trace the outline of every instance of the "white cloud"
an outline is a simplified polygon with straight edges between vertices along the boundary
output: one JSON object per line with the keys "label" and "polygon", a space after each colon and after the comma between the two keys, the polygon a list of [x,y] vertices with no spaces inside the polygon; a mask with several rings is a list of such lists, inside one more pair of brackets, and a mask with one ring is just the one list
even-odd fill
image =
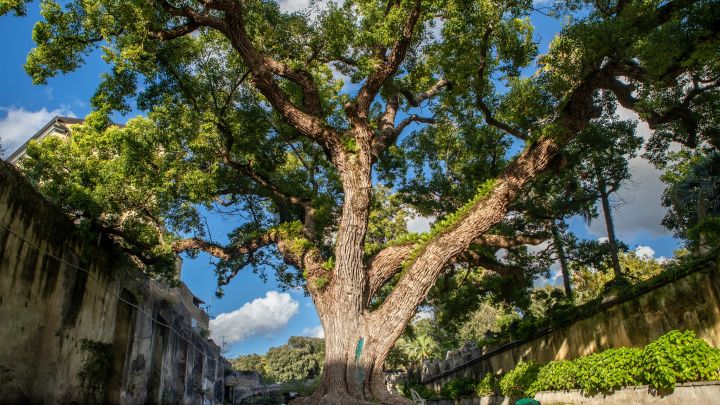
{"label": "white cloud", "polygon": [[431,224],[435,221],[434,217],[415,216],[408,219],[407,222],[407,230],[412,233],[421,233],[428,232],[431,228]]}
{"label": "white cloud", "polygon": [[607,237],[600,237],[596,240],[600,243],[604,243],[609,241],[609,238]]}
{"label": "white cloud", "polygon": [[[635,157],[629,161],[629,166],[632,177],[629,183],[613,197],[614,205],[613,216],[616,233],[619,239],[627,241],[632,240],[640,233],[644,231],[655,237],[670,235],[670,232],[661,225],[661,221],[666,212],[666,208],[661,205],[661,198],[665,185],[660,181],[661,171],[657,169],[647,160],[640,157]],[[591,234],[598,236],[607,234],[605,224],[601,217],[592,222],[588,229]],[[651,131],[645,122],[639,121],[637,125],[637,134],[647,140],[651,136]],[[638,116],[632,111],[619,107],[618,112],[621,119],[630,119],[638,121]]]}
{"label": "white cloud", "polygon": [[343,85],[339,93],[351,94],[355,88],[360,85],[352,83],[351,77],[344,74],[337,69],[334,65],[330,64],[329,67],[331,71],[333,79],[340,81],[344,84]]}
{"label": "white cloud", "polygon": [[415,316],[414,321],[416,321],[428,319],[433,319],[435,314],[431,311],[419,311]]}
{"label": "white cloud", "polygon": [[293,299],[289,293],[281,293],[277,291],[267,291],[265,298],[257,298],[234,311],[221,314],[210,321],[210,327],[213,336],[218,338],[225,337],[227,343],[238,342],[254,336],[266,335],[279,330],[286,326],[290,319],[298,313],[299,307],[299,302]]}
{"label": "white cloud", "polygon": [[305,336],[317,338],[323,338],[325,337],[323,328],[320,324],[319,326],[303,328],[302,335]]}
{"label": "white cloud", "polygon": [[310,0],[280,0],[278,4],[281,10],[285,12],[292,12],[301,11],[307,9],[310,4]]}
{"label": "white cloud", "polygon": [[2,148],[7,156],[13,152],[52,119],[56,116],[67,116],[74,117],[73,113],[64,108],[56,109],[49,111],[45,108],[35,111],[29,111],[22,108],[8,107],[0,107],[0,114],[5,113],[4,117],[0,119],[0,140]]}
{"label": "white cloud", "polygon": [[635,248],[634,252],[637,257],[641,259],[649,259],[654,257],[655,253],[655,252],[652,248],[648,246],[639,245]]}
{"label": "white cloud", "polygon": [[527,244],[525,245],[527,249],[528,253],[533,254],[533,255],[545,251],[549,248],[551,243],[550,240],[546,240],[539,244],[535,245]]}

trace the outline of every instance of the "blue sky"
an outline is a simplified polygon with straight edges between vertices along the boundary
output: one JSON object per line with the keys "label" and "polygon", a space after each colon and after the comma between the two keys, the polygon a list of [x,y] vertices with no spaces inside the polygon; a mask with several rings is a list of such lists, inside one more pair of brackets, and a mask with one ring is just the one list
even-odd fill
{"label": "blue sky", "polygon": [[[196,295],[205,300],[210,314],[217,317],[213,337],[220,345],[225,337],[229,356],[250,353],[263,353],[270,347],[281,345],[292,335],[318,336],[321,332],[319,319],[310,299],[298,291],[279,291],[270,271],[268,282],[264,283],[251,271],[243,271],[226,287],[224,296],[221,300],[214,296],[216,283],[208,255],[200,255],[196,260],[184,260],[182,278]],[[33,24],[39,19],[38,2],[28,6],[28,16],[24,18],[0,17],[0,52],[3,58],[0,67],[0,136],[6,151],[10,152],[56,115],[84,116],[90,112],[89,102],[100,79],[100,74],[109,69],[96,53],[88,56],[87,63],[76,72],[49,80],[47,85],[35,87],[22,68],[28,52],[33,46],[31,35]],[[632,182],[615,198],[618,205],[615,217],[618,236],[632,247],[650,247],[656,257],[670,257],[679,244],[659,223],[665,211],[658,202],[662,187],[658,179],[659,174],[649,163],[635,158],[631,163],[634,176]],[[559,22],[535,12],[533,16],[541,52],[545,51],[549,42],[560,27]],[[574,217],[570,222],[572,230],[582,238],[595,239],[605,236],[602,220],[596,220],[589,226]],[[228,218],[216,215],[208,218],[215,239],[221,242],[230,228]],[[301,8],[307,0],[283,0],[281,5],[290,10]],[[418,231],[427,227],[428,219],[418,218],[410,225]],[[638,125],[639,133],[647,136],[649,130],[642,125]],[[131,117],[117,116],[116,121],[123,122]],[[633,114],[622,112],[628,118],[633,118]],[[559,284],[559,279],[549,281]]]}

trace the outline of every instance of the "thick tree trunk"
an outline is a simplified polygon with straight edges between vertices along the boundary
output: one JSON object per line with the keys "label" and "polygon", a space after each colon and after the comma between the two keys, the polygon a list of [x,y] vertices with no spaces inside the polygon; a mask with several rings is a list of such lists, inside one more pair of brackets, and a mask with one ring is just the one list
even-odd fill
{"label": "thick tree trunk", "polygon": [[608,193],[605,182],[602,176],[598,176],[598,184],[605,221],[606,225],[612,263],[615,279],[619,280],[623,277],[619,261],[617,244]]}
{"label": "thick tree trunk", "polygon": [[[339,310],[331,313],[320,314],[325,330],[325,362],[320,385],[311,397],[297,400],[292,404],[325,404],[329,405],[382,404],[413,404],[409,400],[392,394],[386,389],[383,365],[387,354],[391,348],[379,338],[387,335],[388,331],[383,328],[372,327],[370,322],[366,322],[366,316],[350,311]],[[404,320],[412,316],[402,316],[398,315],[395,322],[404,324]],[[326,295],[321,299],[334,301],[337,297]]]}
{"label": "thick tree trunk", "polygon": [[[554,241],[555,250],[560,264],[565,294],[567,298],[572,299],[572,290],[569,269],[565,252],[563,241],[557,225],[554,220],[551,229]],[[561,217],[560,222],[562,223],[563,219]]]}

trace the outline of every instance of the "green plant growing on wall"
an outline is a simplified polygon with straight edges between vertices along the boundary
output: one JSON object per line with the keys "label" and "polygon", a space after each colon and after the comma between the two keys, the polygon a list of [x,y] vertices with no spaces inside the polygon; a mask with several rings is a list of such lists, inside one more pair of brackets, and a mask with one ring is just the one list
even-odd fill
{"label": "green plant growing on wall", "polygon": [[608,394],[624,387],[643,385],[648,385],[655,390],[666,391],[674,389],[675,384],[694,381],[720,381],[720,349],[713,348],[705,341],[696,337],[695,332],[672,330],[643,348],[635,348],[625,347],[610,349],[571,360],[554,361],[544,364],[522,361],[501,377],[492,373],[486,373],[478,383],[465,377],[452,380],[443,386],[440,394],[442,398],[457,399],[471,395],[484,396],[501,394],[511,398],[536,395],[539,391],[565,391],[578,388],[588,397],[599,393]]}
{"label": "green plant growing on wall", "polygon": [[113,365],[113,351],[112,344],[84,339],[80,340],[80,349],[87,353],[82,368],[78,374],[85,397],[86,402],[96,402],[101,400],[104,393],[105,386],[107,382],[112,375]]}
{"label": "green plant growing on wall", "polygon": [[537,392],[542,390],[546,387],[553,387],[554,390],[566,390],[573,389],[576,384],[578,367],[576,363],[571,361],[552,361],[541,368],[536,379],[529,387],[528,391],[532,396]]}
{"label": "green plant growing on wall", "polygon": [[527,362],[521,361],[517,366],[502,377],[499,384],[503,395],[508,397],[515,398],[523,396],[526,394],[529,387],[536,379],[541,367],[539,364],[532,361]]}
{"label": "green plant growing on wall", "polygon": [[476,383],[473,379],[465,377],[459,377],[452,380],[442,386],[440,394],[443,398],[456,399],[471,397],[475,394]]}
{"label": "green plant growing on wall", "polygon": [[712,348],[709,344],[702,339],[698,339],[693,331],[682,331],[674,330],[662,336],[645,347],[640,358],[642,377],[648,384],[657,389],[673,389],[675,384],[692,381],[711,381],[720,379],[720,350]]}
{"label": "green plant growing on wall", "polygon": [[489,396],[498,395],[500,391],[499,381],[500,377],[492,372],[487,372],[483,377],[477,384],[475,388],[475,393],[479,396]]}
{"label": "green plant growing on wall", "polygon": [[642,385],[648,385],[656,390],[671,390],[679,383],[694,381],[709,381],[720,380],[720,350],[713,348],[703,340],[696,337],[694,331],[681,331],[675,330],[669,332],[643,348],[622,348],[610,349],[568,361],[554,361],[541,366],[522,363],[505,375],[500,383],[503,394],[511,396],[528,395],[532,396],[541,391],[553,391],[575,389],[581,389],[585,395],[593,395],[599,393],[609,393],[623,387]]}
{"label": "green plant growing on wall", "polygon": [[640,373],[640,360],[643,350],[636,348],[619,348],[607,350],[578,358],[571,361],[553,361],[543,366],[535,379],[525,392],[531,396],[540,391],[557,390],[582,389],[586,395],[592,395],[599,392],[608,393],[623,387],[642,384]]}

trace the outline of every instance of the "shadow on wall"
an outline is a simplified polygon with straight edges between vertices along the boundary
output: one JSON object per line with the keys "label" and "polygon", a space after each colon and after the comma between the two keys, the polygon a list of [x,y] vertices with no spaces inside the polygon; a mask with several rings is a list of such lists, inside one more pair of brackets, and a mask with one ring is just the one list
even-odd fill
{"label": "shadow on wall", "polygon": [[[208,317],[195,303],[192,295],[183,283],[174,288],[149,279],[105,240],[85,241],[60,211],[49,203],[29,185],[13,167],[0,161],[0,320],[0,342],[0,403],[17,404],[103,403],[114,404],[160,403],[173,404],[222,403],[224,374],[229,365],[220,355],[218,345],[203,336],[201,329],[208,329]],[[108,362],[96,361],[89,348],[106,347]]]}

